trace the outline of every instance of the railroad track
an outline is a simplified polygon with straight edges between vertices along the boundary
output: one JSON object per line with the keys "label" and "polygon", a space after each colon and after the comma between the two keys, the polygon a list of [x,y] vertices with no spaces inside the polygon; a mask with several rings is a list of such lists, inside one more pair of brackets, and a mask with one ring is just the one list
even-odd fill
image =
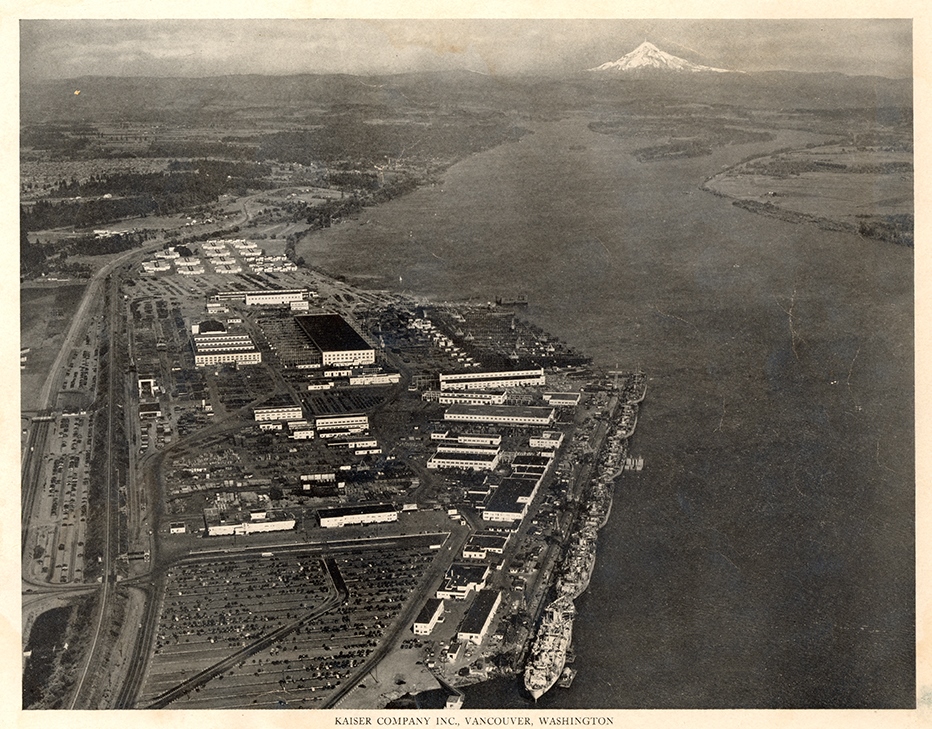
{"label": "railroad track", "polygon": [[77,708],[90,668],[99,662],[94,660],[99,650],[99,641],[105,619],[109,613],[109,601],[111,597],[111,587],[115,580],[113,566],[111,541],[113,528],[113,504],[118,503],[118,484],[114,474],[114,450],[113,435],[119,394],[116,389],[122,385],[117,358],[117,335],[119,331],[119,281],[111,275],[106,278],[105,283],[110,289],[108,320],[110,339],[108,350],[107,416],[105,489],[103,526],[104,530],[104,542],[102,556],[102,572],[103,578],[96,611],[96,621],[92,638],[69,705],[70,709]]}

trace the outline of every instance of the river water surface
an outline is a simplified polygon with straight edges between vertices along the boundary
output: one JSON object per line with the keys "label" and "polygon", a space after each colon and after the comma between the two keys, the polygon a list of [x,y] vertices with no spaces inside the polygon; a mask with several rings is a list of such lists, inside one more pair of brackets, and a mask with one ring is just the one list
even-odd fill
{"label": "river water surface", "polygon": [[[540,124],[522,140],[475,155],[447,170],[443,182],[364,213],[360,219],[309,237],[297,249],[310,263],[368,285],[444,299],[491,299],[499,293],[526,293],[531,301],[527,316],[609,367],[642,368],[651,380],[631,450],[645,458],[645,470],[619,480],[610,522],[600,534],[596,569],[589,590],[578,601],[574,636],[579,674],[570,690],[554,689],[538,702],[540,708],[905,707],[914,703],[913,257],[911,249],[753,215],[697,188],[704,178],[750,154],[816,139],[802,132],[783,132],[771,143],[730,146],[700,159],[638,163],[629,153],[644,142],[592,133],[581,119]],[[468,689],[466,708],[509,708],[531,705],[515,681],[495,681]]]}

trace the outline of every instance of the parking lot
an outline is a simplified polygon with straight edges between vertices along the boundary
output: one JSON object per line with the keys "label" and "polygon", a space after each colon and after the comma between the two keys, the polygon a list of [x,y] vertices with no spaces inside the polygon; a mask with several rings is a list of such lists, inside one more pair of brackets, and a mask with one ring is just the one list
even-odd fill
{"label": "parking lot", "polygon": [[[347,601],[289,634],[280,641],[213,679],[202,691],[193,691],[170,705],[174,708],[230,708],[290,706],[318,707],[358,669],[386,635],[404,605],[417,588],[438,551],[429,548],[429,538],[392,548],[354,548],[332,555],[350,592]],[[166,579],[154,653],[140,697],[139,706],[258,638],[311,612],[334,592],[319,554],[297,553],[262,553],[204,560],[173,567]]]}

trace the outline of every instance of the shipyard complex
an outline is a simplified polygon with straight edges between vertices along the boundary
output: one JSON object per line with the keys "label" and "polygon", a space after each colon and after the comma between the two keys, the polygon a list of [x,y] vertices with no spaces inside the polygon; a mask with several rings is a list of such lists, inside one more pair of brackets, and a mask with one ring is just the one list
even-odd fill
{"label": "shipyard complex", "polygon": [[[122,652],[120,687],[96,698],[116,708],[236,708],[286,705],[313,708],[376,708],[441,685],[451,709],[462,705],[461,685],[511,675],[534,701],[555,686],[570,687],[574,679],[572,633],[575,600],[586,588],[596,560],[598,531],[610,515],[613,483],[626,470],[636,473],[644,463],[628,451],[647,381],[642,373],[602,373],[583,355],[528,322],[524,295],[471,304],[417,302],[398,294],[358,290],[317,273],[283,270],[243,275],[226,259],[231,249],[253,263],[262,251],[247,241],[210,240],[201,251],[215,268],[210,275],[166,247],[151,261],[129,265],[108,278],[99,316],[123,348],[102,350],[102,333],[90,331],[70,361],[91,391],[107,391],[113,399],[104,422],[87,411],[48,410],[35,417],[36,444],[49,451],[32,473],[43,486],[32,506],[46,517],[29,522],[24,532],[31,585],[76,586],[97,578],[108,585],[109,599],[143,628],[109,644],[101,641],[87,660],[86,671]],[[94,526],[95,429],[115,440],[107,486],[116,497],[104,536]],[[101,621],[116,617],[103,608]]]}

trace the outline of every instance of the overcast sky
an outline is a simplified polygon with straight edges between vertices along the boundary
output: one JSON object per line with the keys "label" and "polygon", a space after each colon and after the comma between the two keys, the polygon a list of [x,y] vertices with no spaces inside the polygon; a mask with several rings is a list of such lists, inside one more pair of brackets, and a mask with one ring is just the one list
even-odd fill
{"label": "overcast sky", "polygon": [[20,22],[22,80],[101,75],[203,76],[247,73],[270,74],[323,73],[375,74],[425,70],[463,69],[495,74],[572,72],[617,59],[647,39],[667,52],[709,65],[745,71],[773,70],[822,71],[901,77],[911,76],[912,36],[910,20],[438,20],[24,20]]}

